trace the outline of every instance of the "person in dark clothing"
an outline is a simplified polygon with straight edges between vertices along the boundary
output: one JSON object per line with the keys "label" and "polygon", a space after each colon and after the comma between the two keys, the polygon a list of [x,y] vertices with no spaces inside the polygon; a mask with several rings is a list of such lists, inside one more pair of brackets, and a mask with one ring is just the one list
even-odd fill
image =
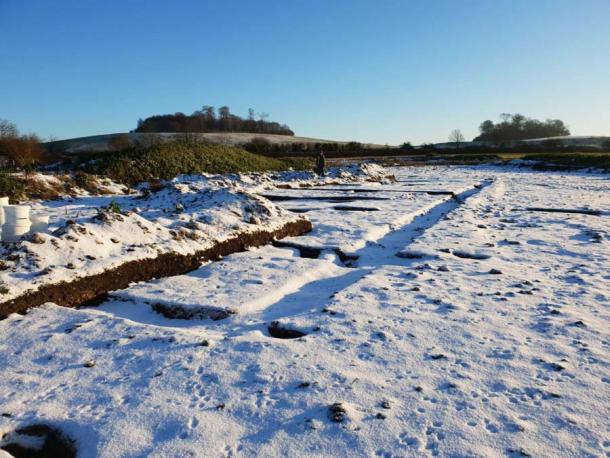
{"label": "person in dark clothing", "polygon": [[322,150],[316,157],[316,162],[315,173],[321,177],[323,177],[325,173],[325,156]]}

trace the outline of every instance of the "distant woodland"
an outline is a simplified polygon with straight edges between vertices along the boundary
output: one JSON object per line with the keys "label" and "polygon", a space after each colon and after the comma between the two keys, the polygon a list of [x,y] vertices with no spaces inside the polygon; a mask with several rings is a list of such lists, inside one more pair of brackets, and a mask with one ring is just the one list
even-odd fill
{"label": "distant woodland", "polygon": [[174,133],[185,132],[240,132],[269,134],[294,135],[294,133],[286,124],[282,124],[268,120],[268,113],[255,113],[254,109],[249,109],[247,117],[243,118],[230,112],[230,108],[226,106],[216,108],[205,104],[201,109],[194,112],[190,115],[178,112],[174,114],[154,115],[147,118],[138,120],[137,128],[132,132],[151,133],[170,132]]}
{"label": "distant woodland", "polygon": [[520,114],[514,114],[504,113],[500,115],[501,122],[495,123],[490,120],[484,121],[479,127],[481,134],[473,140],[476,141],[484,141],[488,142],[499,143],[531,139],[570,135],[570,131],[563,121],[556,119],[549,119],[542,121],[526,117]]}

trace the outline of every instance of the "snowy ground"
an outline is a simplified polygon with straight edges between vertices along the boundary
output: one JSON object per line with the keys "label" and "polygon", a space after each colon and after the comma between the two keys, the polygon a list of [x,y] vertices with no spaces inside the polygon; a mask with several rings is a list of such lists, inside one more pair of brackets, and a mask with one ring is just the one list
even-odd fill
{"label": "snowy ground", "polygon": [[[268,246],[230,256],[185,275],[137,284],[115,293],[101,307],[75,310],[49,304],[0,322],[0,436],[28,423],[47,423],[75,439],[80,457],[149,456],[610,456],[610,181],[607,176],[543,174],[509,170],[430,167],[395,169],[398,182],[384,185],[359,183],[322,190],[259,189],[261,193],[302,198],[275,202],[279,207],[302,212],[314,223],[314,231],[278,247]],[[228,319],[168,319],[153,310],[160,305],[190,311],[229,310]],[[602,215],[532,212],[527,207],[599,209]],[[287,329],[306,335],[291,339],[275,338]],[[340,210],[345,206],[369,208],[365,211]],[[424,191],[450,191],[457,195],[430,193]]]}
{"label": "snowy ground", "polygon": [[39,202],[33,205],[33,214],[44,214],[50,217],[52,234],[31,234],[18,244],[0,244],[0,304],[42,287],[102,273],[128,262],[154,258],[160,254],[171,253],[189,255],[241,234],[278,230],[287,224],[297,222],[304,217],[275,205],[256,194],[281,184],[292,186],[332,183],[356,183],[370,179],[382,179],[389,172],[373,163],[342,169],[330,169],[327,178],[320,180],[311,172],[281,172],[273,175],[265,174],[222,176],[181,176],[155,190],[144,189],[139,193],[128,195],[80,196],[55,201]]}

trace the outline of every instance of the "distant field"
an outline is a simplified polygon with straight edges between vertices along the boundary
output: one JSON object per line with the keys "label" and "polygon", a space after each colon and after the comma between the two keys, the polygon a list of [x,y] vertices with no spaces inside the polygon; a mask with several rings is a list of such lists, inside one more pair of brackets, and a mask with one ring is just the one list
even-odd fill
{"label": "distant field", "polygon": [[412,159],[424,162],[431,162],[438,161],[453,164],[472,164],[490,162],[496,162],[503,163],[519,159],[535,161],[541,162],[534,168],[544,169],[549,168],[562,169],[583,168],[592,167],[606,170],[610,169],[610,153],[598,152],[556,152],[544,153],[522,152],[496,153],[492,151],[488,152],[460,154],[445,154],[441,153],[424,156],[417,156]]}
{"label": "distant field", "polygon": [[374,160],[382,162],[387,165],[407,165],[411,166],[418,165],[443,164],[448,165],[472,165],[490,163],[502,165],[507,164],[511,161],[520,159],[540,162],[531,166],[535,169],[544,170],[552,169],[563,170],[590,168],[596,168],[604,170],[610,170],[610,153],[596,152],[570,152],[548,153],[519,152],[501,153],[490,151],[475,153],[458,153],[430,152],[426,154],[417,151],[400,155],[373,155],[331,158],[329,163],[334,165],[347,164],[369,160]]}

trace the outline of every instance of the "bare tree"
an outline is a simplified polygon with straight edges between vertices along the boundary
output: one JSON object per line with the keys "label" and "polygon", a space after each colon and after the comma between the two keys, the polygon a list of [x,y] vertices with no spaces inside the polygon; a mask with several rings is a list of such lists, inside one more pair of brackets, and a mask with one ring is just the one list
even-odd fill
{"label": "bare tree", "polygon": [[462,134],[461,130],[457,129],[455,129],[450,133],[449,137],[449,141],[456,144],[455,145],[456,149],[460,148],[460,143],[464,142],[465,139],[463,134]]}
{"label": "bare tree", "polygon": [[18,136],[19,132],[15,124],[7,120],[0,119],[0,137],[5,138],[13,138]]}

